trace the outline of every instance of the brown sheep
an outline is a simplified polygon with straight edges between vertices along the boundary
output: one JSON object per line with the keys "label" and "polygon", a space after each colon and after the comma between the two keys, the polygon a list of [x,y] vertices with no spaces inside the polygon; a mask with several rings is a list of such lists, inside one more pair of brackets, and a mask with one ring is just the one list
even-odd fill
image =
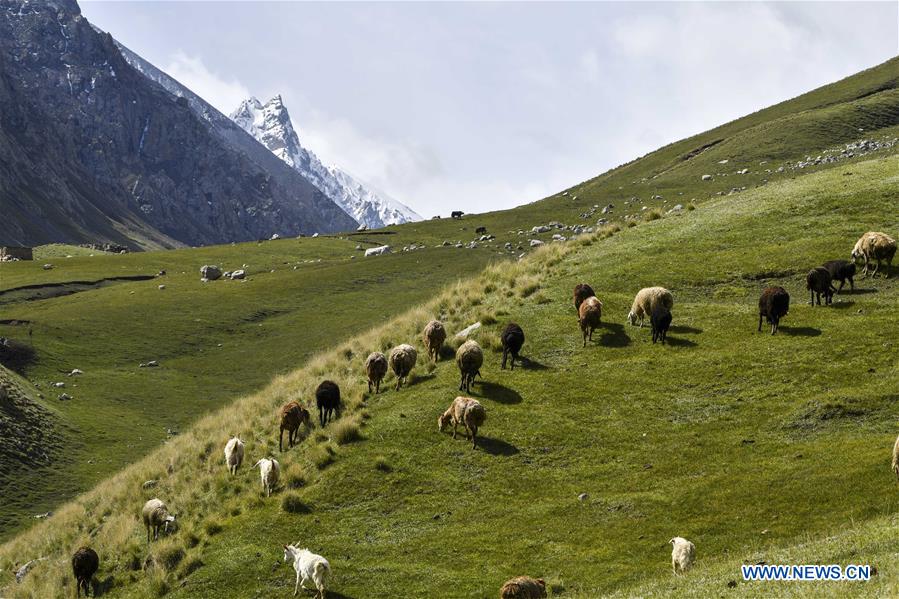
{"label": "brown sheep", "polygon": [[307,428],[311,426],[311,420],[310,413],[296,401],[291,401],[283,406],[280,411],[279,451],[283,451],[283,431],[288,430],[288,440],[289,448],[293,447],[298,436],[299,429],[302,424],[306,424]]}
{"label": "brown sheep", "polygon": [[599,327],[601,319],[602,305],[601,301],[593,295],[583,301],[579,308],[579,321],[583,336],[583,346],[586,347],[588,337],[592,342],[592,335],[594,330]]}
{"label": "brown sheep", "polygon": [[368,385],[369,392],[370,394],[374,385],[375,393],[380,393],[380,384],[387,372],[389,367],[387,358],[382,352],[373,352],[367,358],[365,362],[365,367],[368,380]]}
{"label": "brown sheep", "polygon": [[485,408],[475,399],[460,396],[455,398],[453,402],[450,406],[438,419],[438,428],[441,433],[449,424],[453,424],[453,433],[452,438],[455,439],[457,432],[457,425],[463,424],[472,442],[472,447],[476,449],[476,436],[479,428],[485,421],[487,416]]}
{"label": "brown sheep", "polygon": [[391,351],[388,362],[390,367],[393,371],[397,378],[396,390],[399,390],[403,382],[406,381],[417,360],[417,351],[411,345],[405,344],[400,344]]}
{"label": "brown sheep", "polygon": [[91,547],[81,546],[74,554],[72,558],[72,564],[73,574],[76,580],[77,596],[80,598],[82,587],[86,596],[89,594],[90,584],[99,567],[99,556]]}
{"label": "brown sheep", "polygon": [[765,288],[759,299],[759,319],[758,330],[760,333],[763,317],[771,326],[771,334],[774,335],[778,331],[780,319],[788,313],[790,297],[786,290],[782,286]]}
{"label": "brown sheep", "polygon": [[546,590],[546,584],[543,578],[536,579],[526,576],[521,576],[509,580],[504,584],[500,590],[500,599],[542,599],[547,597]]}
{"label": "brown sheep", "polygon": [[473,340],[468,340],[459,347],[456,354],[456,362],[461,374],[460,391],[470,392],[471,385],[474,381],[476,376],[480,374],[479,370],[483,363],[483,351],[477,342]]}
{"label": "brown sheep", "polygon": [[439,320],[432,320],[425,327],[423,333],[423,340],[428,358],[432,360],[436,363],[439,357],[439,353],[446,338],[446,331],[444,326]]}
{"label": "brown sheep", "polygon": [[593,289],[589,284],[583,283],[578,283],[574,288],[573,296],[575,309],[578,313],[581,303],[589,297],[596,295]]}

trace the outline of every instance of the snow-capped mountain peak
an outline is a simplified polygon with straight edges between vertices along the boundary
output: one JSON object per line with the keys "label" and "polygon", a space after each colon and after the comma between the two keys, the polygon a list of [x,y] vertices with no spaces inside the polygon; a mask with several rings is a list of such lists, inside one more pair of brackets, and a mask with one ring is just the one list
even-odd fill
{"label": "snow-capped mountain peak", "polygon": [[314,153],[302,146],[287,110],[280,95],[276,95],[264,104],[254,97],[244,100],[230,116],[235,123],[253,136],[279,158],[298,171],[357,221],[371,228],[376,228],[392,224],[421,220],[420,216],[406,206],[370,188],[339,168],[324,165]]}

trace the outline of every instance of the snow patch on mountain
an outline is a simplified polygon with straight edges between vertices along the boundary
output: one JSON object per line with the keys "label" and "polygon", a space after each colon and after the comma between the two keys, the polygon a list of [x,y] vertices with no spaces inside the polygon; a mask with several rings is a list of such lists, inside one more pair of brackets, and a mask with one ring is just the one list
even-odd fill
{"label": "snow patch on mountain", "polygon": [[280,159],[298,171],[358,222],[373,229],[388,225],[421,220],[421,216],[400,202],[372,189],[337,167],[324,165],[315,154],[301,145],[298,135],[280,96],[276,96],[264,104],[254,97],[246,100],[229,116],[234,122],[254,137]]}

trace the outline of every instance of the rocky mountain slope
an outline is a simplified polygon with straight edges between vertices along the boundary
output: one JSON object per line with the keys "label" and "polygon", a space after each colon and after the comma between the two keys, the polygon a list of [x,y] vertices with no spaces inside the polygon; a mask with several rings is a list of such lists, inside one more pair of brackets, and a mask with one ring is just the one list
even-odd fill
{"label": "rocky mountain slope", "polygon": [[279,158],[302,174],[360,223],[372,228],[420,220],[420,216],[406,206],[380,193],[374,191],[345,172],[333,166],[325,166],[315,154],[302,146],[289,114],[280,96],[275,96],[263,105],[255,96],[246,100],[229,116],[232,120],[258,140]]}
{"label": "rocky mountain slope", "polygon": [[185,99],[178,99],[129,65],[109,35],[95,31],[82,16],[75,0],[52,0],[40,3],[0,0],[0,195],[0,243],[36,244],[50,242],[107,241],[135,247],[169,247],[266,238],[275,233],[290,235],[356,228],[355,221],[298,173],[276,161],[239,152],[208,121],[198,117]]}

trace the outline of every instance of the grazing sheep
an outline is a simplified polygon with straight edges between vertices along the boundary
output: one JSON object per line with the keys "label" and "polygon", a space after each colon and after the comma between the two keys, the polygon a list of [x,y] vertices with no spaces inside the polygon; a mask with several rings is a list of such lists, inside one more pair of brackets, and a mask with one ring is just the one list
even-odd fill
{"label": "grazing sheep", "polygon": [[396,390],[400,389],[401,385],[406,379],[417,361],[417,352],[411,345],[405,344],[400,344],[391,351],[389,359],[389,364],[397,378]]}
{"label": "grazing sheep", "polygon": [[295,545],[284,545],[284,561],[292,561],[296,576],[294,596],[298,595],[298,590],[301,585],[304,589],[307,581],[311,579],[316,586],[317,592],[315,596],[324,599],[326,590],[325,584],[331,572],[329,562],[322,556],[315,554],[304,548],[299,548]]}
{"label": "grazing sheep", "polygon": [[261,458],[253,467],[260,467],[260,472],[262,487],[266,497],[270,497],[272,491],[277,487],[280,476],[280,465],[278,461],[273,458]]}
{"label": "grazing sheep", "polygon": [[511,354],[511,370],[514,370],[515,361],[525,340],[525,336],[521,327],[515,323],[509,323],[504,329],[501,334],[501,341],[503,350],[502,359],[502,369],[506,368],[507,355]]}
{"label": "grazing sheep", "polygon": [[589,284],[583,283],[578,283],[574,288],[573,296],[575,309],[578,311],[582,302],[588,298],[596,295],[593,289]]}
{"label": "grazing sheep", "polygon": [[175,521],[175,516],[169,514],[167,506],[158,497],[147,501],[144,506],[142,512],[142,516],[143,522],[147,530],[147,542],[149,543],[151,539],[151,529],[152,529],[152,539],[157,541],[160,527],[167,533],[170,523]]}
{"label": "grazing sheep", "polygon": [[651,316],[652,340],[655,344],[658,340],[664,345],[668,330],[672,321],[672,313],[662,305],[657,305]]}
{"label": "grazing sheep", "polygon": [[483,351],[477,342],[473,340],[468,340],[460,346],[456,353],[456,362],[461,374],[461,380],[459,390],[469,392],[471,385],[474,381],[476,376],[480,374],[479,370],[483,363]]}
{"label": "grazing sheep", "polygon": [[311,417],[309,412],[296,401],[291,401],[281,407],[280,414],[279,445],[279,451],[283,452],[283,431],[288,430],[288,444],[289,448],[293,447],[299,435],[298,431],[302,424],[306,424],[307,428],[311,426]]}
{"label": "grazing sheep", "polygon": [[631,310],[628,315],[628,320],[631,325],[636,325],[638,318],[642,328],[646,316],[651,316],[657,305],[661,305],[670,311],[673,309],[673,296],[670,291],[662,287],[650,287],[641,289],[635,297]]}
{"label": "grazing sheep", "polygon": [[228,441],[224,449],[224,455],[230,474],[234,475],[242,464],[244,453],[244,443],[236,436]]}
{"label": "grazing sheep", "polygon": [[758,330],[760,333],[763,317],[771,326],[771,334],[774,335],[777,331],[779,327],[779,320],[788,314],[790,296],[784,288],[777,286],[764,289],[759,299],[759,321]]}
{"label": "grazing sheep", "polygon": [[896,476],[899,481],[899,437],[897,437],[893,450],[892,463],[892,469]]}
{"label": "grazing sheep", "polygon": [[509,580],[505,583],[500,590],[500,599],[542,599],[547,597],[545,580],[541,578],[536,579],[526,576],[521,576]]}
{"label": "grazing sheep", "polygon": [[873,277],[879,270],[882,261],[886,262],[888,270],[891,266],[891,262],[896,253],[897,247],[897,243],[894,239],[882,232],[867,232],[856,243],[851,253],[852,260],[855,261],[860,258],[864,258],[864,268],[862,274],[867,276],[869,269],[869,264],[876,260],[877,264],[871,273]]}
{"label": "grazing sheep", "polygon": [[478,429],[485,421],[487,416],[485,408],[475,399],[460,396],[455,398],[453,402],[447,410],[438,418],[438,428],[441,433],[449,424],[453,424],[453,439],[456,438],[458,424],[463,424],[472,442],[472,447],[476,449],[476,437]]}
{"label": "grazing sheep", "polygon": [[602,305],[601,301],[593,295],[585,299],[581,304],[579,308],[579,322],[583,337],[583,346],[586,347],[588,338],[592,342],[592,335],[594,330],[599,327],[601,319]]}
{"label": "grazing sheep", "polygon": [[837,292],[841,292],[847,279],[850,283],[851,289],[854,293],[854,283],[853,278],[856,273],[856,263],[844,260],[835,260],[826,262],[822,265],[831,275],[833,281],[839,281],[840,285]]}
{"label": "grazing sheep", "polygon": [[672,567],[675,574],[679,572],[683,573],[691,567],[695,559],[695,545],[691,542],[681,537],[674,537],[668,542],[673,545],[672,554]]}
{"label": "grazing sheep", "polygon": [[436,363],[439,357],[439,353],[446,338],[446,331],[443,324],[437,320],[432,320],[425,327],[423,333],[423,340],[426,350],[428,358],[433,360]]}
{"label": "grazing sheep", "polygon": [[315,392],[321,427],[324,427],[326,423],[330,421],[335,411],[339,412],[341,403],[340,390],[337,384],[329,380],[324,380],[318,387]]}
{"label": "grazing sheep", "polygon": [[389,367],[387,358],[382,352],[372,352],[367,358],[365,362],[365,367],[368,380],[368,385],[369,393],[371,393],[373,385],[377,394],[380,389],[380,384],[387,372]]}
{"label": "grazing sheep", "polygon": [[817,305],[821,305],[821,296],[823,293],[825,300],[825,305],[832,304],[832,296],[835,291],[831,284],[832,278],[829,271],[823,267],[817,267],[808,272],[806,279],[806,287],[810,292],[810,304],[815,306],[815,300],[817,296]]}
{"label": "grazing sheep", "polygon": [[72,566],[73,572],[76,582],[77,596],[80,597],[82,587],[86,596],[89,594],[90,584],[99,567],[99,556],[94,550],[86,546],[81,546],[74,554],[72,558]]}

